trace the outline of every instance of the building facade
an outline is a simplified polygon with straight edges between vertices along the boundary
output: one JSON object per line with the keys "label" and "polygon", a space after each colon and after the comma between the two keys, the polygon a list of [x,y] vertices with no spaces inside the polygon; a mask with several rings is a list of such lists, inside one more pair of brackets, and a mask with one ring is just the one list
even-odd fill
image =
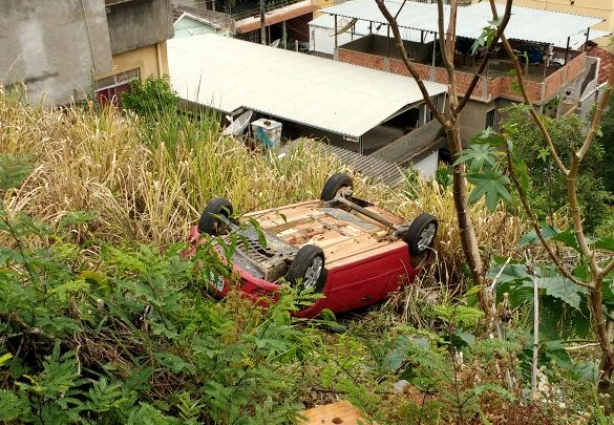
{"label": "building facade", "polygon": [[[569,43],[576,38],[585,43],[588,29],[599,23],[600,19],[513,6],[513,16],[507,28],[508,39],[522,65],[522,71],[529,99],[538,109],[553,116],[566,114],[573,110],[582,115],[580,111],[590,107],[598,79],[598,60],[588,56],[583,47],[574,47]],[[316,22],[323,27],[312,26],[312,48],[317,49],[323,46],[322,39],[333,38],[333,55],[336,60],[397,74],[409,75],[389,34],[387,24],[376,6],[367,0],[356,0],[324,9],[324,13],[332,16],[333,27],[327,29],[321,17]],[[515,87],[513,64],[501,46],[496,47],[479,79],[462,114],[461,137],[467,142],[478,132],[488,127],[497,128],[497,124],[505,115],[505,106],[523,101],[522,95]],[[443,65],[439,51],[436,5],[419,2],[407,2],[398,16],[400,31],[411,62],[422,80],[448,84],[448,75]],[[459,93],[464,93],[475,76],[481,61],[480,52],[471,50],[474,34],[480,34],[485,23],[493,18],[488,4],[484,2],[460,8],[457,29],[457,50],[454,57],[456,82]],[[341,28],[345,19],[356,24],[346,32],[353,31],[351,41],[341,41]]]}
{"label": "building facade", "polygon": [[95,74],[94,91],[97,98],[103,103],[110,101],[117,104],[121,92],[129,90],[131,79],[144,79],[149,76],[162,77],[168,74],[168,65],[166,40],[173,37],[173,18],[171,0],[151,0],[147,1],[131,0],[104,0],[112,58],[112,66],[109,72],[100,72]]}
{"label": "building facade", "polygon": [[30,100],[41,99],[46,106],[66,104],[90,98],[95,95],[102,99],[113,99],[115,95],[129,86],[129,81],[134,78],[145,78],[150,75],[158,77],[168,73],[168,63],[166,55],[166,40],[172,36],[172,14],[170,0],[92,0],[88,1],[72,0],[45,2],[34,0],[0,0],[0,55],[0,83],[9,88],[22,83],[26,86]]}

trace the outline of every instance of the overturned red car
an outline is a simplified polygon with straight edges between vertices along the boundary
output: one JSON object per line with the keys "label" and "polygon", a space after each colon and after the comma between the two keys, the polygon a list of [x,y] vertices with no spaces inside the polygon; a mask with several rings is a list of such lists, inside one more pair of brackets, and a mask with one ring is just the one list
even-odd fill
{"label": "overturned red car", "polygon": [[[191,233],[191,241],[196,244],[202,234],[229,239],[233,233],[239,240],[230,260],[234,272],[240,276],[238,289],[251,299],[258,300],[265,296],[273,297],[286,284],[310,289],[323,295],[312,304],[297,313],[297,317],[313,318],[326,309],[339,313],[371,305],[380,301],[414,280],[432,252],[438,226],[437,218],[427,213],[422,213],[410,221],[353,196],[353,181],[347,174],[333,174],[325,183],[319,199],[245,214],[237,220],[233,217],[233,206],[227,199],[217,198],[209,202]],[[224,296],[232,287],[228,279],[213,279],[212,285],[218,296]]]}

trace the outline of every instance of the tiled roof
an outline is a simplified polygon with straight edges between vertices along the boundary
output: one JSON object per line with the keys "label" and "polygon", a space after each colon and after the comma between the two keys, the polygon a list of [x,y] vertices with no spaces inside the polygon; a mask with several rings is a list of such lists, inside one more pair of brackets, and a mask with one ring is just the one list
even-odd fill
{"label": "tiled roof", "polygon": [[588,56],[596,57],[600,59],[600,63],[598,81],[598,86],[606,82],[614,64],[614,55],[606,50],[598,46],[592,46],[587,49]]}

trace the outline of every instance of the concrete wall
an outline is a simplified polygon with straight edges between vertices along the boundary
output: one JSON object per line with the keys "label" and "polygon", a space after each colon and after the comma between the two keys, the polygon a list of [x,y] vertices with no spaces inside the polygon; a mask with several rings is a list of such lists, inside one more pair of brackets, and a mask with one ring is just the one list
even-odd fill
{"label": "concrete wall", "polygon": [[495,110],[495,123],[497,123],[497,113],[496,111],[497,107],[495,102],[485,104],[480,102],[470,101],[463,110],[460,115],[461,137],[463,141],[467,141],[486,128],[486,120],[488,112]]}
{"label": "concrete wall", "polygon": [[[442,133],[442,127],[436,120],[432,120],[431,122],[407,134],[373,153],[371,156],[390,162],[400,164],[411,162],[417,156],[428,150],[430,146],[435,146],[442,137],[446,137]],[[439,147],[437,145],[436,151]]]}
{"label": "concrete wall", "polygon": [[[310,25],[310,50],[316,52],[327,55],[334,55],[335,43],[334,29],[314,26]],[[351,30],[338,34],[337,39],[338,46],[340,46],[355,40],[355,39],[364,37],[364,35],[356,34]]]}
{"label": "concrete wall", "polygon": [[94,74],[108,72],[112,69],[111,52],[105,9],[103,0],[72,0],[52,1],[30,0],[0,0],[0,82],[7,86],[22,80],[26,85],[31,100],[44,96],[46,105],[66,104],[73,100],[80,100],[90,93]]}
{"label": "concrete wall", "polygon": [[434,150],[424,158],[417,162],[412,164],[409,168],[413,168],[414,170],[418,171],[420,175],[423,180],[427,180],[435,178],[438,165],[439,165],[439,150]]}
{"label": "concrete wall", "polygon": [[171,0],[150,0],[142,1],[130,1],[109,6],[107,16],[112,51],[114,55],[149,45],[153,45],[173,37],[172,15]]}

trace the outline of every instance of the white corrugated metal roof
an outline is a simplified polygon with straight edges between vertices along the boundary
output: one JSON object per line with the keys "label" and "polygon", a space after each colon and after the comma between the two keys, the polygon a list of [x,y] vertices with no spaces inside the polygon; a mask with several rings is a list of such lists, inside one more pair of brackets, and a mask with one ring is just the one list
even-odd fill
{"label": "white corrugated metal roof", "polygon": [[[565,47],[567,42],[567,38],[585,33],[587,29],[604,19],[522,7],[513,6],[512,15],[505,31],[507,38],[555,45]],[[438,32],[438,13],[436,4],[427,4],[408,1],[404,3],[396,0],[387,0],[386,4],[393,17],[402,9],[397,18],[398,26],[429,32]],[[467,6],[459,7],[456,32],[457,36],[475,39],[481,35],[485,26],[492,20],[492,15],[489,2],[481,2]],[[374,0],[353,0],[321,10],[323,13],[379,23],[388,24]],[[450,6],[444,6],[445,17],[443,22],[447,27]],[[496,4],[500,17],[504,11],[504,5]]]}
{"label": "white corrugated metal roof", "polygon": [[[353,33],[358,36],[365,36],[370,34],[374,34],[382,36],[387,36],[387,26],[376,24],[370,24],[370,22],[362,20],[358,20],[353,27]],[[314,27],[323,28],[329,30],[329,35],[334,38],[334,16],[325,14],[324,14],[309,22],[309,27]],[[417,30],[404,27],[400,29],[402,39],[408,41],[421,42],[421,33]],[[338,20],[337,27],[339,29],[343,27],[349,20],[349,18],[343,18]],[[424,42],[427,43],[433,41],[434,37],[433,33],[424,34]]]}
{"label": "white corrugated metal roof", "polygon": [[[411,78],[249,42],[213,35],[203,35],[167,40],[170,78],[173,88],[182,99],[209,106],[227,113],[231,113],[241,107],[248,108],[286,120],[353,137],[358,137],[383,122],[407,105],[423,101],[422,95],[415,81]],[[432,96],[446,92],[446,86],[437,83],[425,82],[428,93]]]}

